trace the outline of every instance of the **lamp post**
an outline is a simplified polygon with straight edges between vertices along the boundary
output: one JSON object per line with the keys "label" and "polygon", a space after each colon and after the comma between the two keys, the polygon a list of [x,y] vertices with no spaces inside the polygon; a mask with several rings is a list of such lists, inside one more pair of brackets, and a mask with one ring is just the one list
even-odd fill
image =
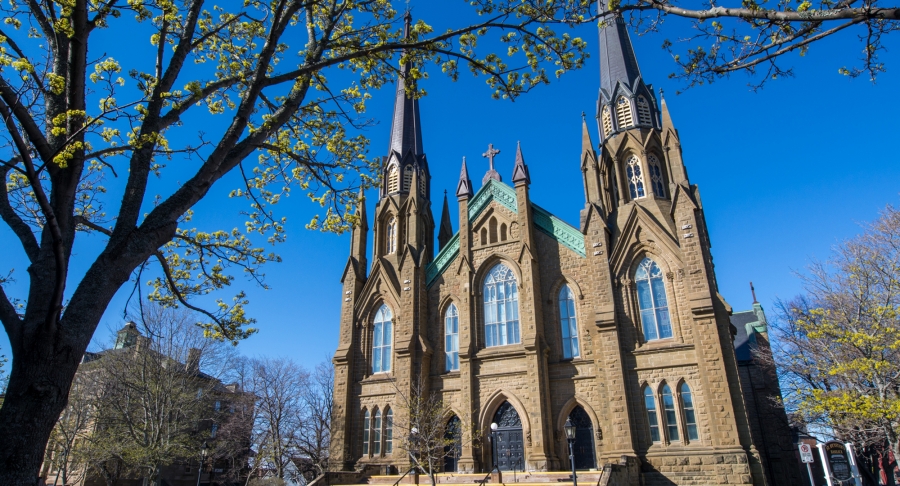
{"label": "lamp post", "polygon": [[495,469],[499,469],[496,463],[496,432],[499,426],[495,423],[491,423],[490,427],[491,431],[491,457],[492,467],[491,469],[492,473]]}
{"label": "lamp post", "polygon": [[574,459],[574,450],[573,448],[576,436],[576,426],[572,424],[570,419],[567,419],[564,427],[567,441],[568,443],[570,455],[569,456],[572,469],[573,486],[577,486],[577,479],[575,466]]}
{"label": "lamp post", "polygon": [[416,485],[418,482],[417,478],[418,472],[416,465],[416,456],[418,452],[418,431],[417,427],[413,427],[410,431],[409,440],[409,448],[408,453],[410,457],[410,468],[406,475],[413,473],[413,481]]}
{"label": "lamp post", "polygon": [[201,447],[201,458],[200,465],[198,469],[197,486],[199,486],[201,477],[202,469],[205,460],[208,453],[208,445],[206,441],[204,441]]}

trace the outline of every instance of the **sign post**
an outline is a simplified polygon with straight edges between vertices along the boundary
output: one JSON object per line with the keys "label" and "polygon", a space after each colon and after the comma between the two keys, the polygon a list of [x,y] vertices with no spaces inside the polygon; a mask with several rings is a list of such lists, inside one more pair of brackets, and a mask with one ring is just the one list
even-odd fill
{"label": "sign post", "polygon": [[805,464],[808,472],[810,482],[810,486],[816,486],[815,481],[812,470],[811,465],[814,461],[814,459],[812,451],[812,447],[808,444],[804,443],[799,443],[799,449],[801,458],[801,462]]}

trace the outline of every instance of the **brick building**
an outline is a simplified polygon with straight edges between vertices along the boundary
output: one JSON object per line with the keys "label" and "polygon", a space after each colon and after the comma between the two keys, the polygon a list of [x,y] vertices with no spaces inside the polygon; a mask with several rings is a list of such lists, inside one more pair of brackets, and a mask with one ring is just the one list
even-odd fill
{"label": "brick building", "polygon": [[[363,204],[359,208],[360,222],[352,233],[351,255],[344,269],[340,336],[335,358],[335,426],[331,456],[342,470],[407,464],[405,453],[397,449],[391,424],[403,419],[397,392],[410,393],[419,379],[448,406],[448,419],[470,423],[479,435],[498,423],[498,466],[504,470],[563,471],[571,468],[563,427],[568,418],[579,426],[574,462],[580,470],[623,461],[640,465],[641,484],[767,484],[767,465],[758,448],[745,404],[728,305],[718,293],[703,208],[697,186],[689,182],[677,131],[666,105],[642,77],[622,18],[601,27],[601,85],[597,109],[599,151],[592,141],[587,122],[582,125],[582,157],[569,165],[583,174],[585,202],[576,228],[546,211],[529,197],[530,178],[522,147],[518,147],[509,185],[493,167],[494,149],[487,150],[492,165],[476,192],[464,160],[456,192],[460,228],[452,230],[445,195],[436,256],[433,249],[435,227],[428,163],[422,141],[418,101],[406,98],[403,78],[398,83],[388,155],[383,160],[383,183],[372,215]],[[444,468],[461,472],[482,472],[491,468],[491,448],[466,444]],[[367,236],[370,225],[374,235],[369,269]]]}

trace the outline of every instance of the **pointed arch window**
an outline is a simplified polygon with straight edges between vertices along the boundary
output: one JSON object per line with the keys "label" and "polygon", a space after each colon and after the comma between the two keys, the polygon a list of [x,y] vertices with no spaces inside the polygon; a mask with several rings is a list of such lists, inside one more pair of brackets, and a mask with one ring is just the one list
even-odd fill
{"label": "pointed arch window", "polygon": [[384,421],[384,452],[386,456],[392,454],[393,436],[393,414],[392,409],[388,408],[385,414]]}
{"label": "pointed arch window", "polygon": [[372,449],[373,455],[377,456],[381,454],[381,439],[382,417],[380,410],[376,409],[374,413],[373,419],[372,436]]}
{"label": "pointed arch window", "polygon": [[412,165],[407,165],[404,170],[403,187],[404,192],[409,192],[412,183],[413,173],[414,169]]}
{"label": "pointed arch window", "polygon": [[386,254],[391,254],[395,253],[396,249],[397,231],[397,221],[395,217],[391,217],[387,224],[386,237]]}
{"label": "pointed arch window", "polygon": [[683,414],[686,433],[688,440],[694,441],[698,440],[698,431],[694,407],[691,390],[689,386],[686,382],[682,382],[679,389],[680,394],[681,406]]}
{"label": "pointed arch window", "polygon": [[459,316],[458,310],[455,304],[450,304],[445,314],[445,367],[446,371],[455,371],[459,370]]}
{"label": "pointed arch window", "polygon": [[641,165],[640,160],[637,156],[633,155],[626,161],[626,174],[629,186],[629,190],[632,200],[645,197],[644,177]]}
{"label": "pointed arch window", "polygon": [[395,193],[399,191],[399,172],[397,164],[391,164],[388,170],[388,193]]}
{"label": "pointed arch window", "polygon": [[660,442],[660,433],[654,394],[652,389],[648,386],[644,386],[643,392],[645,408],[647,413],[650,436],[652,442]]}
{"label": "pointed arch window", "polygon": [[649,169],[651,182],[654,194],[658,197],[666,197],[664,178],[663,177],[660,162],[656,156],[652,154],[648,156]]}
{"label": "pointed arch window", "polygon": [[386,305],[382,305],[376,314],[374,322],[373,338],[372,369],[372,373],[387,372],[391,370],[392,324],[392,314],[390,310]]}
{"label": "pointed arch window", "polygon": [[485,340],[487,347],[520,343],[517,282],[513,271],[504,264],[497,264],[488,272],[483,286],[484,306]]}
{"label": "pointed arch window", "polygon": [[363,455],[366,456],[369,454],[370,428],[370,414],[369,410],[364,410],[363,427]]}
{"label": "pointed arch window", "polygon": [[601,117],[602,124],[604,136],[607,137],[612,133],[613,129],[611,112],[610,107],[607,105],[603,107]]}
{"label": "pointed arch window", "polygon": [[635,277],[641,320],[644,336],[647,341],[672,337],[672,329],[668,310],[666,294],[661,269],[651,258],[644,258],[636,270]]}
{"label": "pointed arch window", "polygon": [[563,285],[559,295],[559,306],[562,340],[563,356],[566,360],[580,356],[578,337],[578,330],[575,309],[575,299],[573,293],[568,285]]}
{"label": "pointed arch window", "polygon": [[621,95],[616,102],[616,113],[618,128],[621,130],[629,127],[634,126],[632,109],[631,104],[627,98]]}
{"label": "pointed arch window", "polygon": [[667,436],[667,440],[671,442],[679,440],[679,434],[677,420],[677,415],[673,396],[670,388],[667,384],[662,387],[661,393]]}
{"label": "pointed arch window", "polygon": [[645,97],[641,95],[637,99],[638,117],[640,125],[652,125],[650,107],[649,103]]}

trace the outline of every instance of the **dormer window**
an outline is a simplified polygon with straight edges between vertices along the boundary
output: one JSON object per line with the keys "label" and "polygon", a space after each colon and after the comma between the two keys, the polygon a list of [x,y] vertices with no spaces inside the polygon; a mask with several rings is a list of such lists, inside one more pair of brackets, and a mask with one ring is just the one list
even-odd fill
{"label": "dormer window", "polygon": [[638,114],[639,124],[647,126],[652,125],[650,107],[649,103],[644,96],[638,96],[637,101]]}
{"label": "dormer window", "polygon": [[403,186],[404,192],[409,192],[412,181],[414,169],[412,165],[407,165],[404,171]]}
{"label": "dormer window", "polygon": [[395,193],[399,191],[399,172],[398,168],[396,164],[391,164],[388,171],[388,193]]}
{"label": "dormer window", "polygon": [[628,182],[631,199],[633,200],[645,197],[644,178],[640,160],[637,156],[633,155],[627,160],[626,167],[626,178]]}
{"label": "dormer window", "polygon": [[628,128],[634,125],[631,105],[629,101],[626,97],[622,96],[618,98],[616,105],[616,112],[618,127],[620,129]]}

